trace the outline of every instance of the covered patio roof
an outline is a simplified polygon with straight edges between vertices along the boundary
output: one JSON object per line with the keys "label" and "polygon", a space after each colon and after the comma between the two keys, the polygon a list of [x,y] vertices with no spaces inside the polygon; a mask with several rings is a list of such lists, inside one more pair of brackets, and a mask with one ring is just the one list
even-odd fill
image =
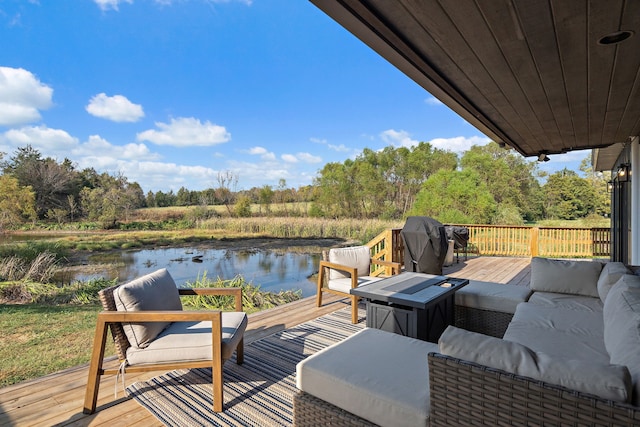
{"label": "covered patio roof", "polygon": [[[617,152],[633,136],[640,134],[640,36],[640,2],[633,0],[585,1],[449,0],[310,0],[314,4],[470,123],[498,143],[509,145],[525,156],[537,156],[618,145],[612,149]],[[614,155],[603,153],[600,161]]]}

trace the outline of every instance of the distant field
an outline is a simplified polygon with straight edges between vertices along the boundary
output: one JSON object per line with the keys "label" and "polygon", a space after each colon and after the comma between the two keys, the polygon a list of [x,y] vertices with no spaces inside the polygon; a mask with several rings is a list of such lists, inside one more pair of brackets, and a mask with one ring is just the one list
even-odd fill
{"label": "distant field", "polygon": [[[183,217],[190,212],[201,210],[202,206],[171,206],[173,207],[147,208],[137,209],[134,214],[135,220],[156,220],[177,219]],[[274,203],[269,206],[271,215],[276,216],[281,215],[286,217],[286,213],[304,216],[308,213],[311,203],[307,202],[298,202],[294,203]],[[222,216],[227,216],[228,212],[227,207],[223,205],[210,205],[205,208]],[[259,204],[251,204],[251,212],[255,214],[266,214],[264,206]]]}
{"label": "distant field", "polygon": [[[178,206],[174,207],[152,208],[144,208],[136,210],[134,215],[136,220],[155,220],[178,219],[182,218],[189,213],[202,208],[198,206]],[[586,219],[574,220],[544,220],[532,223],[524,224],[528,226],[551,227],[582,228],[606,228],[610,227],[610,219],[601,217],[591,217]],[[305,202],[299,202],[297,203],[275,204],[270,205],[271,216],[274,217],[282,216],[287,217],[286,213],[296,216],[305,216],[309,209],[311,203]],[[206,208],[211,210],[222,216],[228,216],[228,212],[226,207],[222,205],[211,205]],[[251,211],[255,214],[264,213],[264,206],[257,204],[251,204]]]}

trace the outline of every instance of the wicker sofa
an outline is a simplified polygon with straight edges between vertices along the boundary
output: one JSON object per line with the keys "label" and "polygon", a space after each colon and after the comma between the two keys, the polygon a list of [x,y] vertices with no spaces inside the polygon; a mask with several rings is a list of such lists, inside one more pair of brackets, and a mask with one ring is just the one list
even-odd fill
{"label": "wicker sofa", "polygon": [[[301,390],[294,398],[294,424],[299,425],[575,425],[640,425],[640,279],[620,263],[602,263],[595,261],[565,261],[533,258],[529,298],[504,312],[498,312],[499,325],[508,321],[503,338],[497,338],[494,320],[496,313],[489,309],[492,305],[506,305],[494,291],[474,297],[485,300],[470,309],[467,303],[460,312],[482,319],[477,323],[490,325],[486,332],[476,327],[475,332],[451,326],[443,333],[438,345],[427,343],[421,348],[404,336],[390,344],[380,340],[381,330],[369,339],[394,348],[377,357],[384,362],[364,363],[371,358],[371,348],[360,354],[359,349],[367,346],[365,337],[350,338],[307,359],[298,366],[298,386]],[[425,407],[414,406],[412,416],[394,415],[393,398],[404,394],[412,399],[417,396]],[[351,394],[346,393],[336,379],[346,371],[356,382]],[[379,372],[398,368],[393,374],[394,385],[372,382]],[[333,372],[332,357],[341,353],[351,357],[337,374]],[[416,354],[406,355],[417,351],[429,367],[423,371],[416,367]],[[313,389],[319,375],[326,375],[324,388]],[[470,323],[458,314],[455,325],[463,326]],[[369,407],[387,407],[378,417]],[[368,334],[366,329],[358,335]]]}

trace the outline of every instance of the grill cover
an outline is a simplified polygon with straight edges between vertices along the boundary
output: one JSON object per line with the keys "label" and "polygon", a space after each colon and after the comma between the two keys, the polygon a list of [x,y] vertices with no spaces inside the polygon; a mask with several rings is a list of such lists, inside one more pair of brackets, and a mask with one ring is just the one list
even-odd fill
{"label": "grill cover", "polygon": [[468,228],[460,226],[445,226],[446,233],[449,240],[454,240],[454,249],[462,249],[466,248],[468,243],[469,237],[469,232]]}
{"label": "grill cover", "polygon": [[442,275],[442,269],[448,249],[448,243],[445,226],[433,218],[420,216],[414,216],[408,217],[404,226],[400,233],[404,241],[404,247],[405,271]]}

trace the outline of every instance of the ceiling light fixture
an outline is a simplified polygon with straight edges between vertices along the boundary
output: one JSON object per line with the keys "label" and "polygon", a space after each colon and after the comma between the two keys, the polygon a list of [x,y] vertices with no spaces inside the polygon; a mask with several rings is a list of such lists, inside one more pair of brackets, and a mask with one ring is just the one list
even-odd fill
{"label": "ceiling light fixture", "polygon": [[634,35],[633,31],[626,30],[622,31],[617,31],[609,34],[602,37],[598,40],[598,44],[603,45],[610,45],[619,43],[629,38]]}
{"label": "ceiling light fixture", "polygon": [[550,160],[550,159],[546,153],[540,153],[538,157],[538,162],[546,162]]}

